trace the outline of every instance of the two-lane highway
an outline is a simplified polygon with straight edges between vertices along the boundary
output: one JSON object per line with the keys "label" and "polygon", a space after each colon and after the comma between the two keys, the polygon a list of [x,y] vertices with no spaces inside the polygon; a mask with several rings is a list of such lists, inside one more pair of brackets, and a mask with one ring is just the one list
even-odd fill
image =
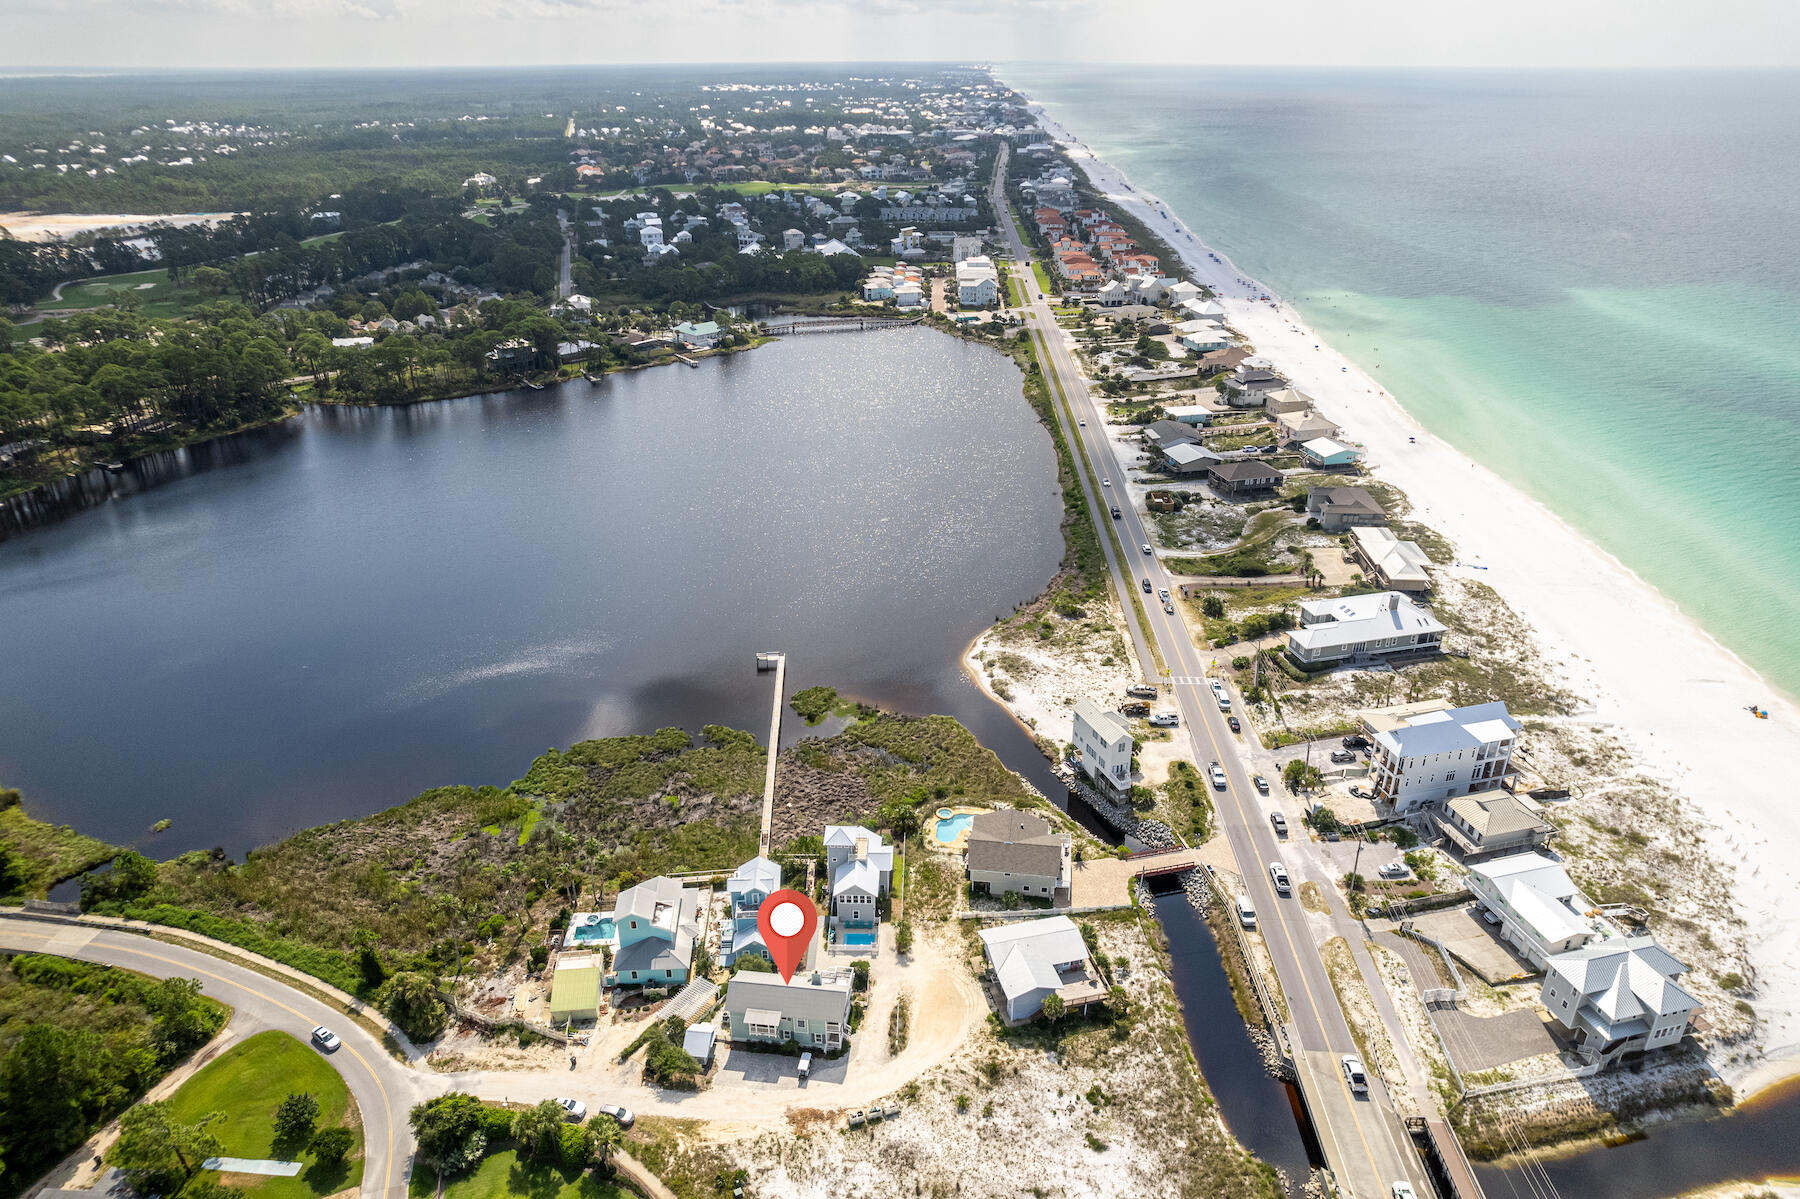
{"label": "two-lane highway", "polygon": [[407,1116],[413,1103],[445,1089],[445,1083],[394,1059],[372,1035],[339,1011],[279,981],[235,963],[137,934],[84,924],[54,922],[0,914],[0,950],[13,953],[45,953],[118,967],[159,978],[179,976],[197,978],[205,994],[234,1008],[233,1024],[281,1030],[307,1042],[313,1028],[324,1024],[338,1034],[343,1044],[330,1058],[354,1095],[363,1125],[365,1149],[362,1195],[367,1199],[405,1199],[413,1142]]}
{"label": "two-lane highway", "polygon": [[[1393,1181],[1408,1179],[1419,1194],[1431,1194],[1429,1183],[1379,1080],[1372,1076],[1368,1096],[1353,1095],[1336,1064],[1341,1055],[1358,1052],[1297,893],[1304,876],[1293,861],[1287,861],[1250,780],[1241,741],[1230,730],[1204,678],[1208,667],[1177,611],[1168,614],[1154,595],[1144,605],[1147,633],[1161,653],[1168,673],[1162,677],[1139,635],[1131,599],[1148,577],[1153,589],[1176,589],[1157,557],[1141,553],[1140,546],[1153,543],[1126,489],[1127,474],[1106,432],[1103,407],[1095,405],[1068,338],[1028,270],[1021,277],[1032,303],[1020,313],[1034,334],[1053,399],[1067,400],[1056,412],[1071,446],[1079,443],[1092,470],[1113,481],[1112,488],[1095,489],[1084,476],[1086,493],[1105,492],[1091,508],[1104,544],[1116,531],[1121,553],[1108,546],[1107,561],[1147,680],[1167,686],[1200,766],[1217,759],[1227,776],[1227,788],[1212,792],[1220,824],[1252,902],[1286,1003],[1292,1046],[1302,1060],[1302,1084],[1330,1165],[1348,1192],[1363,1199],[1386,1196]],[[1003,189],[1008,151],[1001,147],[992,190],[994,209],[1016,264],[1027,265],[1031,257],[1014,222]],[[1282,859],[1293,881],[1294,896],[1277,896],[1267,870],[1268,864]],[[1112,520],[1106,507],[1116,501],[1121,517]],[[1085,475],[1082,452],[1076,453],[1076,466]]]}

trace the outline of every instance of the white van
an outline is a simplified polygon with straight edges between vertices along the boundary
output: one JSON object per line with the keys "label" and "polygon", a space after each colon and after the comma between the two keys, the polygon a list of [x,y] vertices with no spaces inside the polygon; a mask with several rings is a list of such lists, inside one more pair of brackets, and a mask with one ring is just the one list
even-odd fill
{"label": "white van", "polygon": [[1223,683],[1217,680],[1212,680],[1211,687],[1220,712],[1229,712],[1231,708],[1231,701],[1228,693]]}
{"label": "white van", "polygon": [[1254,929],[1256,925],[1256,917],[1251,900],[1246,894],[1240,894],[1236,900],[1236,907],[1238,918],[1242,926],[1247,929]]}

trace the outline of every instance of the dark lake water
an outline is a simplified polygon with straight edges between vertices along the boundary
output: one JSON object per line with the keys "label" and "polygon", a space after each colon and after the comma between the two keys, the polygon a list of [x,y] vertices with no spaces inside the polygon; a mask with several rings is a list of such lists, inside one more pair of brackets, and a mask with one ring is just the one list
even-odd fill
{"label": "dark lake water", "polygon": [[[508,783],[543,749],[591,737],[718,722],[766,735],[771,677],[754,674],[755,651],[787,650],[789,692],[820,682],[897,711],[951,713],[1054,799],[1066,796],[1022,729],[961,675],[958,653],[989,622],[1041,591],[1060,559],[1060,502],[1050,441],[1021,395],[1018,369],[993,351],[924,331],[796,338],[725,358],[562,386],[390,409],[317,408],[282,426],[139,464],[108,483],[131,492],[0,541],[0,626],[8,685],[0,690],[0,782],[22,788],[34,813],[159,855],[218,844],[235,853],[310,825],[373,812],[440,783]],[[148,826],[166,817],[175,827],[150,841]]]}

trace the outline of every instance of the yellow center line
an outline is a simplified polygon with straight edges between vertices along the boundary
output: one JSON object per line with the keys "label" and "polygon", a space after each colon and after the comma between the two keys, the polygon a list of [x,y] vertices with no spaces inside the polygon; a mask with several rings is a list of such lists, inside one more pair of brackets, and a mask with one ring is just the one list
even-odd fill
{"label": "yellow center line", "polygon": [[[201,975],[225,986],[235,988],[282,1009],[305,1023],[310,1023],[310,1018],[277,998],[237,981],[179,961],[131,947],[106,943],[102,947],[110,952],[134,956],[169,965],[185,973]],[[380,1093],[387,1118],[387,1146],[382,1193],[385,1197],[390,1187],[394,1156],[393,1134],[394,1124],[391,1101],[382,1082],[367,1060],[345,1040],[340,1044],[361,1064]],[[4,936],[49,943],[54,937],[23,931],[9,925],[5,930]],[[94,932],[110,931],[96,928]]]}

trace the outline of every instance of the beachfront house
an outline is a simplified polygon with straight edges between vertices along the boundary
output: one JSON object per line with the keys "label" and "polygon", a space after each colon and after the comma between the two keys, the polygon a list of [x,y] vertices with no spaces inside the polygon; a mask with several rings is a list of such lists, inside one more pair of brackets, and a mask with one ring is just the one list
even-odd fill
{"label": "beachfront house", "polygon": [[1500,939],[1513,947],[1536,970],[1544,970],[1553,957],[1619,934],[1600,912],[1597,904],[1577,888],[1560,863],[1540,853],[1525,853],[1495,859],[1469,868],[1467,884],[1479,903],[1500,920]]}
{"label": "beachfront house", "polygon": [[1192,475],[1204,472],[1222,461],[1221,456],[1214,451],[1193,442],[1178,442],[1158,451],[1162,469],[1167,473],[1175,475]]}
{"label": "beachfront house", "polygon": [[1330,533],[1340,533],[1354,527],[1386,524],[1387,514],[1381,505],[1363,488],[1343,486],[1310,488],[1307,498],[1307,512],[1310,517],[1319,521],[1320,529]]}
{"label": "beachfront house", "polygon": [[1569,1033],[1578,1054],[1590,1062],[1613,1064],[1625,1056],[1677,1044],[1688,1033],[1701,1004],[1675,980],[1688,968],[1647,936],[1600,940],[1550,958],[1539,997],[1549,1014]]}
{"label": "beachfront house", "polygon": [[1090,699],[1083,697],[1074,704],[1072,740],[1079,754],[1078,765],[1083,775],[1105,795],[1115,799],[1129,794],[1134,745],[1126,718],[1120,713],[1102,708]]}
{"label": "beachfront house", "polygon": [[685,983],[698,937],[696,892],[665,876],[659,876],[619,893],[612,916],[618,945],[607,985],[643,985],[677,986]]}
{"label": "beachfront house", "polygon": [[967,833],[965,867],[967,876],[974,889],[998,896],[1010,892],[1067,904],[1072,884],[1072,842],[1069,834],[1056,832],[1046,818],[1007,807],[974,815]]}
{"label": "beachfront house", "polygon": [[1283,446],[1293,446],[1321,438],[1336,438],[1341,432],[1333,422],[1312,410],[1284,414],[1277,417],[1277,442]]}
{"label": "beachfront house", "polygon": [[725,883],[730,912],[720,938],[718,961],[722,966],[731,966],[746,955],[758,954],[774,962],[759,931],[758,916],[762,903],[782,885],[780,865],[765,857],[759,856],[741,864]]}
{"label": "beachfront house", "polygon": [[874,945],[881,899],[890,889],[894,852],[877,833],[861,826],[828,826],[825,831],[826,870],[830,888],[829,925],[835,942],[842,947],[869,947]]}
{"label": "beachfront house", "polygon": [[682,345],[694,348],[710,348],[717,344],[724,331],[715,321],[695,322],[684,322],[674,327],[673,334]]}
{"label": "beachfront house", "polygon": [[1073,1012],[1106,997],[1105,984],[1090,959],[1080,929],[1065,915],[1036,920],[1018,921],[980,932],[983,948],[1004,1003],[1004,1018],[1008,1024],[1019,1024],[1038,1015],[1046,998],[1053,994],[1061,997],[1066,1011]]}
{"label": "beachfront house", "polygon": [[1269,393],[1264,398],[1264,406],[1269,415],[1279,417],[1316,409],[1316,405],[1310,396],[1296,388],[1285,387]]}
{"label": "beachfront house", "polygon": [[1231,338],[1218,326],[1204,322],[1195,321],[1190,323],[1197,327],[1190,329],[1184,325],[1178,339],[1180,344],[1195,355],[1203,355],[1207,353],[1224,349],[1231,345]]}
{"label": "beachfront house", "polygon": [[1372,584],[1392,590],[1417,594],[1429,590],[1431,584],[1427,569],[1431,562],[1425,551],[1414,542],[1400,539],[1384,525],[1356,526],[1350,530],[1352,556]]}
{"label": "beachfront house", "polygon": [[1525,800],[1504,789],[1451,798],[1432,811],[1432,818],[1439,832],[1467,863],[1505,854],[1528,852],[1547,844],[1554,829]]}
{"label": "beachfront house", "polygon": [[1304,669],[1317,669],[1330,665],[1389,658],[1396,655],[1441,651],[1445,627],[1425,607],[1397,592],[1389,591],[1302,602],[1299,606],[1301,626],[1287,633],[1286,652],[1292,661]]}
{"label": "beachfront house", "polygon": [[1391,803],[1399,814],[1451,798],[1499,788],[1513,772],[1510,761],[1517,745],[1520,724],[1499,701],[1481,704],[1420,713],[1381,726],[1372,738],[1370,784],[1376,799]]}
{"label": "beachfront house", "polygon": [[725,1034],[732,1043],[781,1044],[792,1041],[802,1049],[829,1052],[846,1046],[853,987],[852,971],[800,971],[785,983],[779,974],[764,972],[738,972],[728,983],[724,1005]]}
{"label": "beachfront house", "polygon": [[1189,301],[1197,299],[1201,294],[1201,289],[1195,284],[1190,281],[1182,281],[1168,287],[1165,292],[1165,297],[1175,306],[1179,307]]}
{"label": "beachfront house", "polygon": [[1282,471],[1261,461],[1240,459],[1215,462],[1209,467],[1210,483],[1213,491],[1224,499],[1258,494],[1277,488],[1283,479]]}
{"label": "beachfront house", "polygon": [[1224,379],[1224,397],[1227,404],[1235,408],[1259,407],[1268,393],[1284,388],[1287,381],[1267,368],[1255,367],[1242,363]]}
{"label": "beachfront house", "polygon": [[1360,457],[1360,451],[1342,444],[1328,437],[1320,437],[1299,444],[1298,451],[1305,462],[1317,469],[1342,469],[1352,467]]}

